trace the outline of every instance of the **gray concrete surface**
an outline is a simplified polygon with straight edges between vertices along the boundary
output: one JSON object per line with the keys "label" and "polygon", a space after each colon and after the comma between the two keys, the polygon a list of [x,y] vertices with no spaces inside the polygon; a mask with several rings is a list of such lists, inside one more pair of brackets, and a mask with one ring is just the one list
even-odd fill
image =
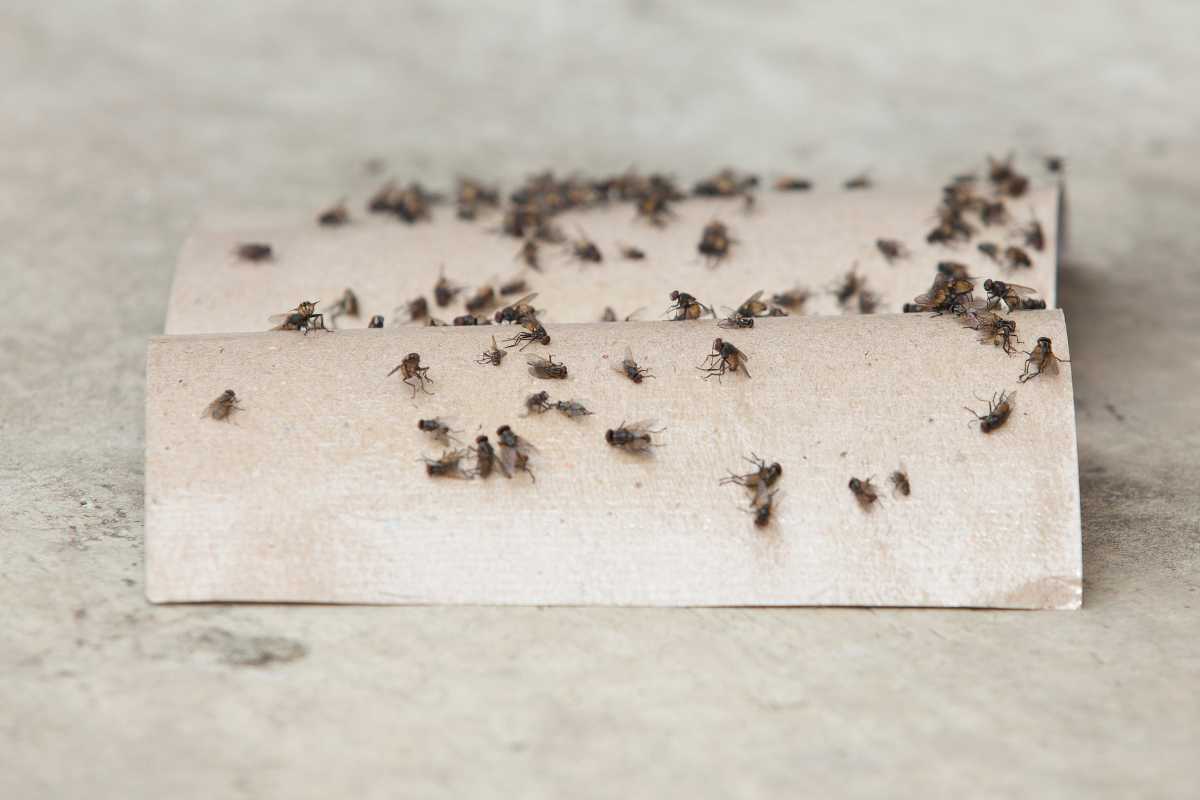
{"label": "gray concrete surface", "polygon": [[[789,796],[1195,797],[1200,746],[1200,625],[1197,437],[1200,154],[1200,8],[1192,4],[919,3],[872,9],[759,2],[709,8],[686,2],[506,7],[512,4],[164,4],[7,2],[0,10],[0,286],[6,305],[0,344],[0,798],[549,796],[766,797]],[[440,180],[463,168],[508,178],[549,162],[612,170],[634,162],[692,174],[725,162],[805,171],[830,180],[870,166],[881,182],[944,172],[1007,148],[1062,151],[1071,158],[1072,249],[1061,288],[1075,362],[1085,538],[1085,609],[1077,613],[150,606],[142,599],[142,399],[145,338],[160,330],[174,255],[196,214],[210,206],[320,204],[357,182],[364,157],[384,156],[397,172]]]}

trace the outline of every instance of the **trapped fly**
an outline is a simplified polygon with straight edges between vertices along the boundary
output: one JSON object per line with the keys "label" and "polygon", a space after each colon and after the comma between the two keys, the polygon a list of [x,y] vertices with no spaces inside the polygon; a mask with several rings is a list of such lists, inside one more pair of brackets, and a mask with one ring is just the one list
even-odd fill
{"label": "trapped fly", "polygon": [[533,356],[526,360],[529,367],[529,373],[535,377],[543,379],[565,379],[568,375],[568,370],[566,364],[554,362],[554,356],[550,354],[549,358]]}
{"label": "trapped fly", "polygon": [[1042,336],[1038,338],[1033,350],[1026,352],[1027,357],[1024,373],[1018,378],[1022,384],[1042,374],[1058,375],[1060,363],[1070,363],[1069,359],[1062,359],[1053,352],[1052,342],[1049,337]]}
{"label": "trapped fly", "polygon": [[1006,393],[1002,391],[988,402],[988,409],[986,414],[980,415],[969,408],[963,407],[977,418],[971,422],[978,422],[981,432],[989,434],[1003,426],[1009,418],[1012,412],[1015,393]]}
{"label": "trapped fly", "polygon": [[491,336],[491,345],[490,349],[484,351],[475,359],[475,363],[482,365],[500,366],[503,359],[507,353],[497,347],[495,336]]}
{"label": "trapped fly", "polygon": [[659,446],[654,437],[666,429],[654,429],[654,421],[642,420],[636,422],[628,423],[622,422],[616,429],[608,429],[605,434],[605,440],[610,446],[617,447],[636,454],[648,454],[652,447]]}
{"label": "trapped fly", "polygon": [[236,246],[234,252],[242,260],[254,262],[269,260],[273,258],[273,249],[270,244],[258,242],[249,242],[247,243],[241,243]]}
{"label": "trapped fly", "polygon": [[234,412],[242,410],[235,392],[231,389],[227,389],[207,406],[204,412],[201,416],[220,421],[229,421]]}
{"label": "trapped fly", "polygon": [[624,352],[624,356],[620,365],[612,367],[614,370],[625,375],[631,381],[635,383],[640,383],[646,378],[654,378],[655,376],[650,373],[649,369],[640,366],[632,354],[631,348],[627,346]]}
{"label": "trapped fly", "polygon": [[421,365],[419,353],[414,352],[408,354],[403,361],[390,371],[387,376],[388,377],[398,372],[402,374],[402,382],[408,385],[412,388],[413,397],[415,397],[418,387],[427,394],[433,394],[426,389],[426,383],[433,383],[432,379],[427,376],[429,368]]}
{"label": "trapped fly", "polygon": [[718,338],[713,341],[712,351],[698,369],[706,373],[704,377],[706,380],[716,375],[719,379],[728,372],[732,373],[743,372],[747,378],[751,377],[744,363],[749,359],[746,355],[730,342]]}

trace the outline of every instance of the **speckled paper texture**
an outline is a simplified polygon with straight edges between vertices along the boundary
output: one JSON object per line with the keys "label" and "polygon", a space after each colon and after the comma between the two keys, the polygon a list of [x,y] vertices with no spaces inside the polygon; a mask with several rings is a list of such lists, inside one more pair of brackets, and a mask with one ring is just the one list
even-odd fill
{"label": "speckled paper texture", "polygon": [[[1017,386],[1024,359],[983,344],[950,317],[886,315],[761,320],[755,329],[727,335],[749,356],[750,379],[738,374],[706,381],[697,369],[720,331],[713,322],[552,325],[553,347],[510,353],[499,368],[473,363],[497,329],[402,328],[303,335],[293,332],[166,337],[152,340],[147,361],[146,534],[149,597],[156,601],[255,601],[415,603],[689,605],[833,605],[1076,608],[1081,600],[1080,520],[1071,367]],[[434,415],[452,416],[465,442],[507,423],[537,447],[532,463],[536,479],[430,480],[418,459],[441,452],[415,422]],[[753,526],[745,490],[717,483],[752,451],[784,466],[773,521],[765,530]],[[622,421],[653,417],[665,429],[651,457],[638,459],[606,445],[603,432]],[[522,399],[541,388],[557,399],[583,399],[596,415],[572,421],[556,413],[522,418]],[[1001,390],[1017,390],[1014,414],[1002,430],[983,435],[968,411]],[[1061,311],[1017,313],[1022,340],[1050,335],[1063,358],[1070,354]],[[434,382],[416,397],[389,371],[410,351],[420,352]],[[570,369],[567,381],[540,381],[527,374],[524,355],[552,353]],[[235,389],[245,408],[228,423],[201,417],[202,409],[225,388]],[[851,476],[874,477],[882,492],[878,507],[864,513],[846,486]],[[613,370],[627,346],[657,377],[636,386]],[[901,466],[911,475],[911,497],[892,496],[886,477]]]}

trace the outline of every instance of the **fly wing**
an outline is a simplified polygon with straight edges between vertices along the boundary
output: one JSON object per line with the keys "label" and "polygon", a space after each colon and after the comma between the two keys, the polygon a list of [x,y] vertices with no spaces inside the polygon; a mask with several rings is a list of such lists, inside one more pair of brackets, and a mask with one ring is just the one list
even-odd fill
{"label": "fly wing", "polygon": [[285,323],[295,311],[295,310],[272,315],[267,318],[268,323],[276,325],[281,325]]}
{"label": "fly wing", "polygon": [[1010,283],[1005,283],[1010,292],[1018,296],[1023,296],[1038,293],[1036,289],[1026,286]]}

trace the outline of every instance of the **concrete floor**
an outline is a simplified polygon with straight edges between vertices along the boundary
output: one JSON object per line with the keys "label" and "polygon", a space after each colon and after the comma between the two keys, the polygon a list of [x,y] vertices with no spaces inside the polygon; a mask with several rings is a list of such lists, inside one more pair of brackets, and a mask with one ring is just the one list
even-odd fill
{"label": "concrete floor", "polygon": [[[1200,8],[1193,4],[898,3],[850,17],[841,3],[801,8],[769,1],[703,10],[690,3],[565,4],[512,12],[505,3],[356,5],[7,3],[0,10],[0,288],[7,304],[0,339],[0,577],[0,798],[526,796],[828,796],[1195,797],[1200,746],[1200,513],[1195,390],[1200,383],[1196,211],[1200,198]],[[617,170],[632,162],[692,175],[725,162],[839,179],[869,166],[880,182],[943,174],[1010,147],[1069,155],[1072,240],[1060,291],[1072,333],[1084,518],[1085,610],[1075,613],[824,610],[665,610],[211,606],[151,607],[142,598],[142,400],[145,339],[161,329],[173,261],[188,227],[206,207],[318,205],[363,182],[362,160],[380,155],[400,173],[442,182],[461,169],[508,178],[545,164]]]}

